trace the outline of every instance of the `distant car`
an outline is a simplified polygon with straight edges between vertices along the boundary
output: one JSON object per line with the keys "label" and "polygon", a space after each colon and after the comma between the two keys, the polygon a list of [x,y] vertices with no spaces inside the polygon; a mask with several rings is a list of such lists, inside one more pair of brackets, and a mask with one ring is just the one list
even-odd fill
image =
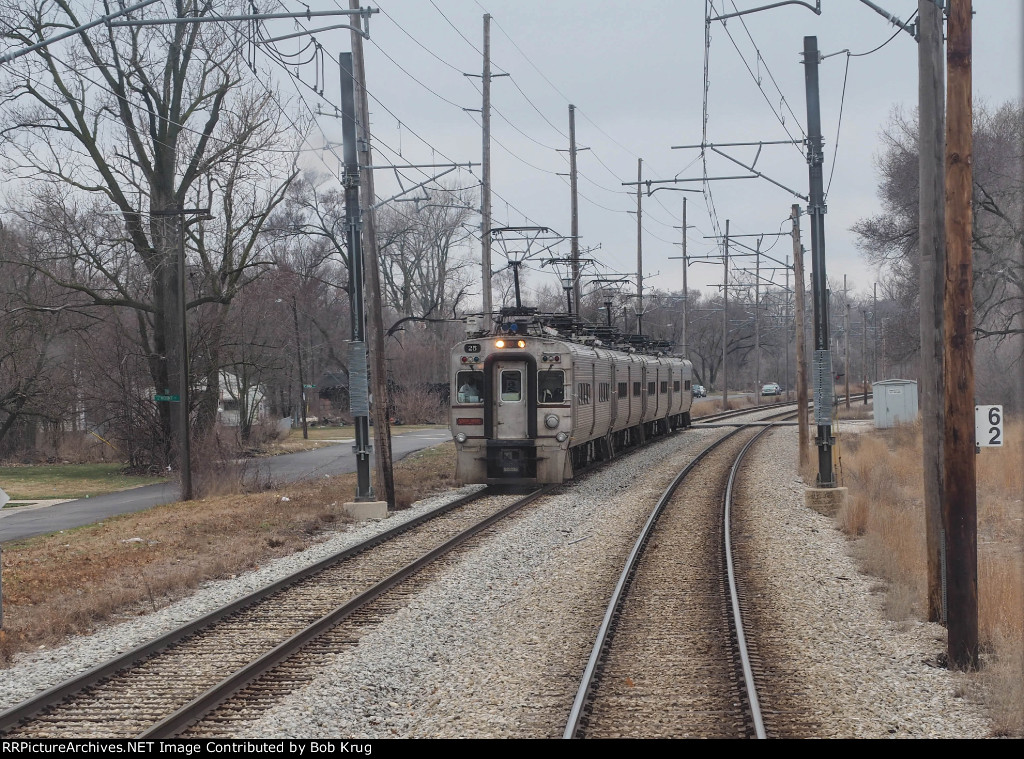
{"label": "distant car", "polygon": [[703,385],[692,385],[692,396],[696,398],[697,397],[707,397],[707,392]]}
{"label": "distant car", "polygon": [[763,386],[761,393],[762,396],[773,396],[781,394],[781,387],[776,383],[768,383]]}

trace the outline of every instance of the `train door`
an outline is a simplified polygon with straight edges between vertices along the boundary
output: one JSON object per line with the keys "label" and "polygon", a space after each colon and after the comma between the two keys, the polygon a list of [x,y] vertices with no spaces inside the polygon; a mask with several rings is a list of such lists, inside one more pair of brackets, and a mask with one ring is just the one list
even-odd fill
{"label": "train door", "polygon": [[495,415],[494,435],[495,439],[512,440],[525,439],[529,437],[529,405],[527,401],[527,367],[524,361],[498,361],[494,363],[493,378],[494,385],[493,392]]}

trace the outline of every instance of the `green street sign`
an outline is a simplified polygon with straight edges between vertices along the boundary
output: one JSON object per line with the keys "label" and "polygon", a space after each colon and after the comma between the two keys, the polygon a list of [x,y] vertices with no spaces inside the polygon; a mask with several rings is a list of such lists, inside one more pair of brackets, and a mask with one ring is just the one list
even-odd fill
{"label": "green street sign", "polygon": [[154,401],[159,402],[180,402],[180,395],[154,395]]}
{"label": "green street sign", "polygon": [[315,389],[316,387],[316,385],[303,385],[303,388],[306,389]]}

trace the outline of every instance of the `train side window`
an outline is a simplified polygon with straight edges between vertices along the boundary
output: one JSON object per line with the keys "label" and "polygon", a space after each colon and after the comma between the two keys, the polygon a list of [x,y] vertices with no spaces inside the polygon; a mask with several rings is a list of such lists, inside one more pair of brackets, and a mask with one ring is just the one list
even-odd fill
{"label": "train side window", "polygon": [[652,381],[648,383],[648,395],[656,395],[656,382]]}
{"label": "train side window", "polygon": [[628,384],[625,382],[618,383],[617,393],[618,397],[623,398],[628,397]]}
{"label": "train side window", "polygon": [[456,381],[457,389],[457,403],[478,403],[482,402],[482,390],[484,383],[484,376],[483,372],[475,371],[461,371],[457,373]]}
{"label": "train side window", "polygon": [[590,405],[590,394],[591,388],[589,383],[579,383],[577,387],[577,401],[579,405]]}
{"label": "train side window", "polygon": [[680,390],[680,382],[679,380],[675,380],[673,384],[673,391],[675,392],[679,392]]}
{"label": "train side window", "polygon": [[537,372],[538,392],[539,403],[563,403],[565,399],[564,396],[564,372],[561,370],[547,370]]}
{"label": "train side window", "polygon": [[506,370],[501,372],[501,376],[500,380],[501,384],[500,399],[503,401],[508,401],[517,402],[522,400],[522,376],[520,371],[516,370]]}
{"label": "train side window", "polygon": [[610,383],[599,383],[598,402],[603,403],[609,402],[610,398]]}
{"label": "train side window", "polygon": [[690,389],[691,391],[691,381],[686,379],[685,384],[685,390],[689,391]]}
{"label": "train side window", "polygon": [[668,382],[666,381],[661,381],[660,386],[660,393],[665,395],[668,391]]}
{"label": "train side window", "polygon": [[637,381],[638,382],[633,382],[633,397],[641,397],[641,383]]}

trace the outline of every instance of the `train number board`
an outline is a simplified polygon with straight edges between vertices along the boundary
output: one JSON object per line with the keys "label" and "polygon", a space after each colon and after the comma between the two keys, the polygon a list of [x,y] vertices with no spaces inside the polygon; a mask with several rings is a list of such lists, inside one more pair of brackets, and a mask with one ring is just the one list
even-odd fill
{"label": "train number board", "polygon": [[976,441],[977,447],[998,447],[1003,446],[1003,407],[999,405],[977,405],[975,409]]}

